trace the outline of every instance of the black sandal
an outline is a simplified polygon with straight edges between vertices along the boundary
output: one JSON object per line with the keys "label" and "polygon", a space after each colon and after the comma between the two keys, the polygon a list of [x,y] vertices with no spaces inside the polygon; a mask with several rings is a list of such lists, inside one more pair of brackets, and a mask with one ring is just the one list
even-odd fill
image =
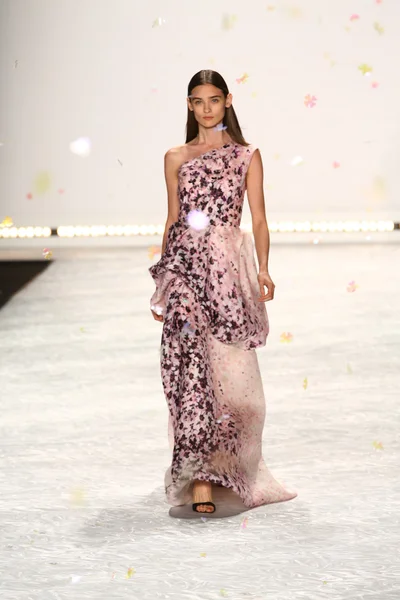
{"label": "black sandal", "polygon": [[[207,514],[212,514],[216,509],[215,504],[212,502],[200,502],[196,503],[193,503],[192,505],[193,511],[197,512],[198,513],[206,515]],[[210,506],[212,506],[214,510],[210,512],[204,511],[205,512],[199,511],[198,512],[197,507],[201,505]]]}

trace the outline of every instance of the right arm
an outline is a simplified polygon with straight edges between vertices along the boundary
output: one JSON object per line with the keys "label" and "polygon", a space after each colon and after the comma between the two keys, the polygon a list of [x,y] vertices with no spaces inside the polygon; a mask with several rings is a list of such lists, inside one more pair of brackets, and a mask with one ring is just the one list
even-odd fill
{"label": "right arm", "polygon": [[162,254],[164,254],[169,230],[172,224],[178,220],[179,210],[178,183],[178,170],[182,160],[180,150],[174,148],[167,151],[164,158],[164,169],[168,200],[168,211],[162,243]]}
{"label": "right arm", "polygon": [[[168,200],[168,211],[162,243],[162,254],[164,254],[169,230],[172,224],[178,220],[179,212],[178,181],[178,171],[182,160],[178,149],[171,149],[165,154],[164,161],[164,165],[165,179],[167,188]],[[163,322],[163,315],[155,313],[152,309],[153,318],[157,321]]]}

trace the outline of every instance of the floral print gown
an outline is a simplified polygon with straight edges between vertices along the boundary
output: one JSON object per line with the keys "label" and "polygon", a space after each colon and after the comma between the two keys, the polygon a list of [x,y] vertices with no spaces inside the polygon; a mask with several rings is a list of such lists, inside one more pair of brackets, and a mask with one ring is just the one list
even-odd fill
{"label": "floral print gown", "polygon": [[192,483],[194,479],[209,481],[232,489],[248,507],[289,500],[298,494],[288,491],[272,477],[262,458],[262,435],[265,417],[265,400],[255,348],[265,345],[269,329],[265,304],[257,301],[259,290],[252,237],[239,229],[246,183],[246,175],[255,147],[229,143],[182,163],[178,173],[180,209],[178,221],[170,227],[165,251],[160,260],[149,269],[157,288],[151,299],[151,307],[164,316],[161,344],[161,371],[163,386],[169,410],[169,439],[173,460],[165,475],[166,501],[175,506],[191,502]]}

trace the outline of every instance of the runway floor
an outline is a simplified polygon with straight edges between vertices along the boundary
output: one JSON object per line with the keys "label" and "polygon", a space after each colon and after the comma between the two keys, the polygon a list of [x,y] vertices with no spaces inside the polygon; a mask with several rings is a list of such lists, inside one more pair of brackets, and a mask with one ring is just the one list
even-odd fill
{"label": "runway floor", "polygon": [[[165,598],[173,600],[350,600],[359,599],[400,600],[400,487],[399,476],[400,450],[400,324],[399,245],[372,245],[278,246],[272,249],[269,269],[276,284],[275,300],[267,304],[272,330],[266,347],[258,351],[267,402],[267,419],[264,431],[264,457],[274,477],[299,493],[291,502],[265,506],[223,519],[172,519],[164,497],[163,477],[170,460],[167,435],[167,411],[159,374],[160,325],[151,318],[147,304],[154,287],[146,269],[151,265],[146,248],[60,249],[53,264],[0,310],[1,351],[0,496],[0,596],[2,600],[135,600]],[[281,333],[292,333],[292,342],[281,343]],[[345,289],[352,280],[358,286],[353,293]]]}

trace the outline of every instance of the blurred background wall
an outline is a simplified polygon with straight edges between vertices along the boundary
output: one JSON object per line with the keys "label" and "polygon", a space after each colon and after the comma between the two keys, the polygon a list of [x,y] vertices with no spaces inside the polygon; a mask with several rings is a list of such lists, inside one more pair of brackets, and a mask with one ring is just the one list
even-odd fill
{"label": "blurred background wall", "polygon": [[[234,97],[234,106],[247,140],[260,148],[264,162],[267,215],[271,219],[318,219],[341,218],[400,220],[400,143],[399,139],[400,75],[397,62],[400,55],[400,2],[396,0],[321,0],[267,1],[207,0],[197,3],[180,0],[138,2],[130,0],[0,0],[0,220],[9,214],[15,225],[95,225],[164,223],[167,208],[162,159],[167,148],[184,143],[187,83],[195,72],[208,67],[223,74]],[[91,145],[84,157],[71,148],[71,143],[85,136]]]}

